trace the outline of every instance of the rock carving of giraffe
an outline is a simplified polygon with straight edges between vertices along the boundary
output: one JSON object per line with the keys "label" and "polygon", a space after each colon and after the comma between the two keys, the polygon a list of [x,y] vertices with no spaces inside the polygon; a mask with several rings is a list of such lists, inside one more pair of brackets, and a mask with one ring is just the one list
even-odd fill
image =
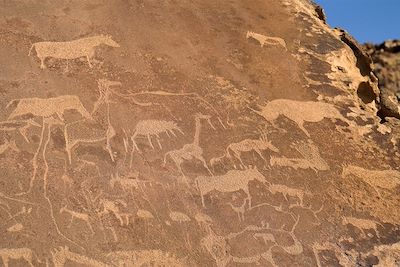
{"label": "rock carving of giraffe", "polygon": [[164,157],[164,167],[167,162],[167,156],[169,156],[175,164],[183,176],[185,177],[183,170],[181,166],[185,160],[189,160],[196,159],[202,162],[203,165],[211,175],[213,175],[206,162],[203,156],[203,150],[200,145],[201,120],[206,120],[211,127],[211,128],[216,129],[211,122],[211,116],[199,113],[195,115],[195,129],[194,138],[192,143],[186,144],[181,148],[177,150],[173,150],[166,153]]}

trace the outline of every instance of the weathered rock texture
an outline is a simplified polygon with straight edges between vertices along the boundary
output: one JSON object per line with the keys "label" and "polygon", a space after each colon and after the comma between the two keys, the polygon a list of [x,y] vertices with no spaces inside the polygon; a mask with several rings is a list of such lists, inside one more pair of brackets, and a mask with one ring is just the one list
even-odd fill
{"label": "weathered rock texture", "polygon": [[396,40],[390,40],[378,45],[366,44],[365,47],[368,53],[372,58],[374,62],[374,70],[379,80],[380,96],[382,108],[380,114],[383,117],[392,117],[400,119],[400,47],[400,41]]}
{"label": "weathered rock texture", "polygon": [[322,21],[324,13],[306,0],[218,1],[190,0],[41,1],[2,1],[0,11],[0,258],[2,266],[335,266],[395,266],[399,264],[400,248],[400,218],[399,126],[390,122],[381,125],[377,112],[379,92],[369,59],[347,33],[332,30]]}

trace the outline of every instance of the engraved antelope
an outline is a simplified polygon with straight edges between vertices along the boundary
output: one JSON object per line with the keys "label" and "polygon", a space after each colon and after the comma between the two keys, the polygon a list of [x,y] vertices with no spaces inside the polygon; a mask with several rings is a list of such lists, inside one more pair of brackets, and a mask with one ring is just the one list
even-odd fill
{"label": "engraved antelope", "polygon": [[240,170],[229,170],[226,174],[218,176],[200,176],[196,178],[196,183],[201,196],[202,205],[205,206],[204,196],[209,193],[215,190],[221,192],[235,192],[241,190],[245,192],[249,201],[249,205],[251,208],[251,197],[249,187],[249,181],[258,181],[262,183],[266,183],[266,179],[256,168],[252,169]]}
{"label": "engraved antelope", "polygon": [[164,156],[164,167],[167,162],[167,156],[169,156],[175,164],[183,176],[185,177],[181,165],[185,160],[189,160],[196,159],[202,162],[205,169],[212,175],[213,175],[206,162],[203,156],[203,150],[200,146],[200,138],[201,124],[201,120],[206,120],[213,129],[215,129],[211,122],[211,116],[198,113],[195,117],[195,131],[193,141],[194,143],[186,144],[180,149],[167,152]]}
{"label": "engraved antelope", "polygon": [[78,219],[85,222],[92,233],[93,235],[94,233],[94,231],[90,222],[90,218],[88,214],[74,211],[67,208],[67,205],[66,205],[60,209],[59,213],[68,213],[71,217],[70,223],[68,225],[69,228],[72,224],[74,219]]}
{"label": "engraved antelope", "polygon": [[[130,213],[124,213],[120,212],[120,210],[117,204],[120,204],[125,207],[128,205],[125,202],[121,201],[113,201],[105,199],[101,199],[100,202],[103,208],[103,210],[99,212],[99,215],[103,215],[112,213],[119,221],[121,226],[128,225],[129,223],[129,217],[133,215]],[[125,218],[126,224],[124,221]]]}
{"label": "engraved antelope", "polygon": [[269,37],[264,35],[249,31],[247,31],[246,36],[247,39],[252,38],[258,41],[262,48],[265,44],[270,45],[278,45],[282,46],[286,51],[287,49],[286,43],[282,38],[276,37]]}
{"label": "engraved antelope", "polygon": [[86,57],[90,68],[92,65],[90,59],[94,57],[95,53],[95,47],[96,47],[102,44],[112,47],[120,47],[120,45],[112,39],[112,37],[108,35],[100,35],[96,36],[88,37],[70,41],[62,42],[51,42],[47,41],[43,42],[39,42],[32,44],[28,54],[30,56],[32,49],[35,48],[37,57],[40,59],[41,63],[40,67],[43,69],[46,68],[45,62],[46,58],[52,57],[53,58],[70,60],[71,59],[76,59],[82,57]]}
{"label": "engraved antelope", "polygon": [[214,158],[210,161],[211,166],[214,166],[218,162],[222,160],[225,156],[229,158],[235,158],[239,160],[241,168],[246,167],[241,157],[242,153],[246,152],[255,151],[265,162],[266,160],[264,156],[263,157],[262,151],[269,150],[278,153],[279,149],[274,146],[270,141],[269,142],[265,133],[261,132],[261,137],[258,139],[245,139],[237,143],[233,143],[229,144],[224,155],[222,157]]}

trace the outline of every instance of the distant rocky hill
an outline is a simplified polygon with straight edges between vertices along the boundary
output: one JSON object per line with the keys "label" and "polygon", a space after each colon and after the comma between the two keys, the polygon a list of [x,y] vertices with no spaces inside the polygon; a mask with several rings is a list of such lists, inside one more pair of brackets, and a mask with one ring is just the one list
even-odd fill
{"label": "distant rocky hill", "polygon": [[389,40],[378,45],[366,44],[364,46],[367,52],[372,58],[374,65],[373,70],[378,78],[379,82],[381,106],[382,106],[380,116],[385,117],[394,117],[400,119],[400,40]]}

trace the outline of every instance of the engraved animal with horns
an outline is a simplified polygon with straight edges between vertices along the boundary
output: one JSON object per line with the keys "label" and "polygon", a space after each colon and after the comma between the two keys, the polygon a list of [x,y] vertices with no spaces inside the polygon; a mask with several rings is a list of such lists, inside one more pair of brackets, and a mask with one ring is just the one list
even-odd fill
{"label": "engraved animal with horns", "polygon": [[94,57],[95,53],[95,47],[96,47],[102,44],[107,45],[113,47],[120,47],[120,45],[112,39],[112,37],[108,35],[99,35],[95,36],[82,38],[70,41],[60,42],[50,42],[48,41],[33,43],[29,51],[28,56],[30,56],[32,49],[35,48],[37,57],[40,59],[42,69],[46,68],[45,63],[46,58],[51,57],[59,59],[76,59],[82,57],[86,57],[87,60],[90,67],[92,66],[90,59]]}

